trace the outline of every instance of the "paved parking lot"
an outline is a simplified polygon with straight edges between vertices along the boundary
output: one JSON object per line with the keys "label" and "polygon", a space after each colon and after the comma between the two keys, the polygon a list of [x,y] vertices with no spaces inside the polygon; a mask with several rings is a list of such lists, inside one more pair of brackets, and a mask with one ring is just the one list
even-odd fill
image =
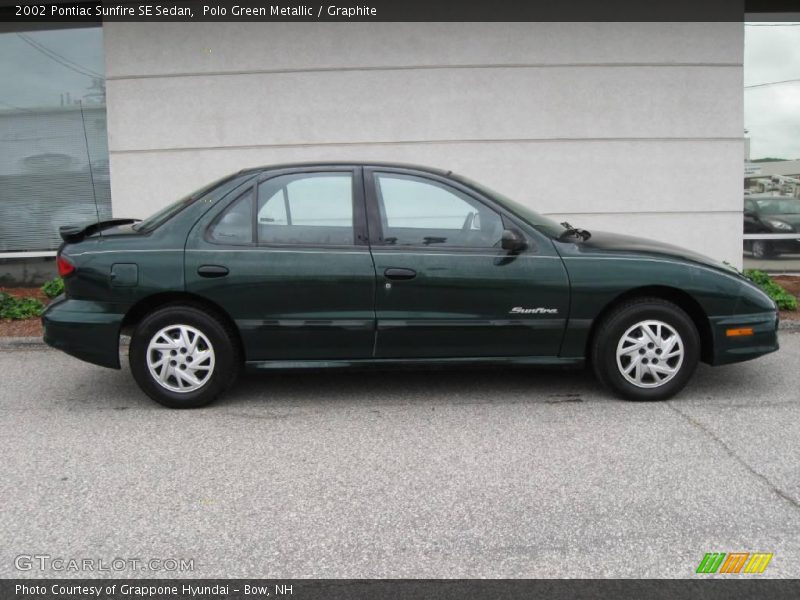
{"label": "paved parking lot", "polygon": [[[140,393],[128,374],[91,366],[46,349],[0,349],[0,576],[79,576],[69,572],[16,571],[14,561],[17,555],[45,554],[57,558],[193,558],[195,577],[691,577],[705,552],[763,551],[775,554],[764,576],[800,578],[800,334],[783,333],[782,351],[751,363],[715,369],[702,366],[692,386],[673,402],[650,404],[625,403],[609,397],[586,373],[503,369],[414,372],[294,373],[247,377],[220,403],[199,411],[173,411],[159,407]],[[118,576],[167,576],[175,573],[122,572]]]}

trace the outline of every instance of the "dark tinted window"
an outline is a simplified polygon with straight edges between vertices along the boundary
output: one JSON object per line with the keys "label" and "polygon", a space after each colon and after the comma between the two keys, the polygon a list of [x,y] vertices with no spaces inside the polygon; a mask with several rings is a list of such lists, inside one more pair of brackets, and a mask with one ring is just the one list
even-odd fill
{"label": "dark tinted window", "polygon": [[253,192],[251,187],[222,212],[215,220],[209,229],[209,235],[212,240],[223,243],[234,244],[247,244],[252,243],[253,231],[252,223],[253,215]]}
{"label": "dark tinted window", "polygon": [[353,210],[353,194],[352,173],[305,173],[281,176],[265,181],[258,186],[258,242],[268,244],[335,245],[354,245]]}
{"label": "dark tinted window", "polygon": [[380,174],[376,175],[379,209],[386,243],[393,245],[418,245],[481,248],[490,248],[499,244],[503,229],[501,217],[480,202],[452,187],[422,178],[397,174]]}

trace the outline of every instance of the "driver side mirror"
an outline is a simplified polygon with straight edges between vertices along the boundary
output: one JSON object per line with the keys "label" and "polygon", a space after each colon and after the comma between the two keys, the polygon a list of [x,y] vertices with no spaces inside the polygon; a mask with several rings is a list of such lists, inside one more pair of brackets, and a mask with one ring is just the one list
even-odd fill
{"label": "driver side mirror", "polygon": [[745,209],[744,212],[744,216],[747,217],[751,218],[755,218],[756,216],[755,212],[749,209]]}
{"label": "driver side mirror", "polygon": [[505,229],[502,234],[501,239],[501,248],[515,254],[520,252],[527,248],[527,243],[525,239],[519,231],[512,229]]}

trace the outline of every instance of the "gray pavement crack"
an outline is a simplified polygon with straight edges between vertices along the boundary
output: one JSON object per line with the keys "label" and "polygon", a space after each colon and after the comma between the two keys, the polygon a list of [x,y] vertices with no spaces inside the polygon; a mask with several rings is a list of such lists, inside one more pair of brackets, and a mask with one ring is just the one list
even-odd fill
{"label": "gray pavement crack", "polygon": [[716,434],[709,428],[699,420],[682,411],[671,402],[666,402],[667,406],[675,412],[692,426],[697,429],[711,439],[723,449],[731,458],[742,466],[752,475],[763,482],[775,495],[787,502],[796,509],[800,509],[800,502],[789,494],[783,491],[766,476],[758,471],[738,454]]}

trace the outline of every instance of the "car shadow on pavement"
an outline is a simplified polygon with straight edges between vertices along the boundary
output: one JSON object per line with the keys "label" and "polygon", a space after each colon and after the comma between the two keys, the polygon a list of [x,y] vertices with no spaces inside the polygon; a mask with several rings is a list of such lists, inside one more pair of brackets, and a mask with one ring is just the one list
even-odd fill
{"label": "car shadow on pavement", "polygon": [[[589,369],[501,367],[466,368],[342,371],[328,370],[278,371],[266,373],[243,373],[235,387],[219,400],[218,404],[230,407],[248,405],[312,405],[324,400],[332,403],[354,405],[370,404],[381,405],[414,404],[503,404],[518,403],[551,405],[563,404],[623,402],[599,384]],[[673,400],[680,402],[713,398],[723,400],[737,396],[742,399],[742,390],[757,386],[760,380],[769,381],[770,375],[750,364],[714,368],[701,364],[686,389]]]}
{"label": "car shadow on pavement", "polygon": [[244,373],[236,386],[220,401],[228,406],[265,402],[297,405],[317,403],[321,399],[335,403],[388,405],[426,403],[434,404],[547,403],[578,403],[590,400],[610,400],[611,396],[599,388],[589,372],[582,369],[494,367],[472,368],[439,368],[391,370],[377,369],[350,371],[313,370],[309,371],[278,371],[267,373]]}
{"label": "car shadow on pavement", "polygon": [[[504,404],[519,403],[544,405],[621,402],[598,383],[589,369],[538,367],[450,367],[442,368],[339,370],[281,370],[242,374],[234,387],[204,410],[212,411],[217,407],[301,406],[316,405],[323,401],[336,405],[481,404]],[[125,363],[122,370],[114,372],[100,368],[87,370],[85,376],[60,389],[62,393],[51,400],[51,404],[72,407],[123,411],[129,409],[164,409],[141,393]],[[675,398],[675,402],[719,400],[735,397],[759,403],[758,388],[763,390],[772,377],[771,370],[760,368],[754,362],[740,365],[712,368],[701,364],[686,389]],[[755,395],[746,392],[755,389]]]}

